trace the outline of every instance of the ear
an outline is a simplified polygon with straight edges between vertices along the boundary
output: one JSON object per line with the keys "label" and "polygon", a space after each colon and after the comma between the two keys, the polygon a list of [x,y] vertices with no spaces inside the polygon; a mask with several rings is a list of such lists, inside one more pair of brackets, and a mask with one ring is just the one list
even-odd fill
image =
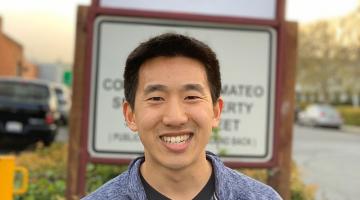
{"label": "ear", "polygon": [[221,97],[219,97],[219,98],[215,104],[214,103],[213,110],[214,115],[213,117],[212,128],[218,127],[220,120],[221,113],[223,108],[223,101]]}
{"label": "ear", "polygon": [[124,101],[123,104],[123,114],[127,125],[132,131],[136,132],[138,130],[135,120],[135,114],[132,109],[130,105],[127,101]]}

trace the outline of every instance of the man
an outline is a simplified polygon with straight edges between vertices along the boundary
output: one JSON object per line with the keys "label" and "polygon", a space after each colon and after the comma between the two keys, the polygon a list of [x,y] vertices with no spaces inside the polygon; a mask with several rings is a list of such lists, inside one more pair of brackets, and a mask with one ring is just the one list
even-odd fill
{"label": "man", "polygon": [[105,184],[85,199],[89,200],[98,199],[129,199],[140,200],[144,199],[157,200],[167,199],[182,200],[196,199],[201,200],[276,200],[281,198],[272,188],[224,166],[217,156],[204,150],[211,136],[212,129],[218,126],[223,105],[223,101],[220,97],[221,84],[219,64],[215,54],[208,46],[198,40],[181,35],[168,33],[153,38],[141,44],[128,56],[124,73],[125,101],[123,105],[123,112],[127,125],[132,131],[137,132],[144,147],[144,157],[138,158],[131,163],[127,171]]}

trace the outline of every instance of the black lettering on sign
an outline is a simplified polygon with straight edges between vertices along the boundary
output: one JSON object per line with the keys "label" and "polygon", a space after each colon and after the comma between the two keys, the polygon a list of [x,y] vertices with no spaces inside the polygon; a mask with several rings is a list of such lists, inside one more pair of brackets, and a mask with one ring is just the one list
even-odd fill
{"label": "black lettering on sign", "polygon": [[232,140],[232,145],[236,146],[237,145],[246,146],[250,146],[251,144],[251,139],[247,137],[233,137]]}
{"label": "black lettering on sign", "polygon": [[240,120],[241,119],[221,119],[220,124],[220,130],[223,131],[229,131],[227,132],[233,131],[237,131],[239,130]]}
{"label": "black lettering on sign", "polygon": [[124,98],[122,97],[117,96],[113,98],[112,107],[115,109],[120,109],[122,108],[122,104],[124,100]]}
{"label": "black lettering on sign", "polygon": [[140,141],[140,140],[137,134],[129,133],[127,133],[123,132],[125,133],[113,132],[115,133],[110,133],[108,136],[109,142],[136,142]]}
{"label": "black lettering on sign", "polygon": [[123,90],[124,86],[124,81],[121,79],[113,79],[107,78],[103,80],[102,85],[103,89],[107,91],[119,91]]}
{"label": "black lettering on sign", "polygon": [[245,102],[238,102],[226,101],[224,102],[224,106],[222,112],[222,113],[231,114],[247,114],[251,113],[253,107],[253,103]]}
{"label": "black lettering on sign", "polygon": [[232,140],[228,137],[220,136],[220,137],[219,139],[215,141],[214,138],[211,139],[209,143],[211,144],[224,145],[228,145],[230,144],[230,140]]}
{"label": "black lettering on sign", "polygon": [[221,93],[224,96],[234,96],[252,98],[259,98],[264,96],[265,90],[262,86],[258,85],[241,85],[243,84],[235,85],[231,85],[225,84],[222,86]]}

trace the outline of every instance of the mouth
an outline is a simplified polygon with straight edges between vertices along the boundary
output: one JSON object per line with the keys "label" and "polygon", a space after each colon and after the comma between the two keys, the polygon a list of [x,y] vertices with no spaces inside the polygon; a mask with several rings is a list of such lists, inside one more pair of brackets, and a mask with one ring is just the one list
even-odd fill
{"label": "mouth", "polygon": [[187,134],[177,135],[166,135],[160,136],[160,139],[164,142],[168,144],[180,144],[185,143],[191,139],[193,135],[194,134],[188,133]]}

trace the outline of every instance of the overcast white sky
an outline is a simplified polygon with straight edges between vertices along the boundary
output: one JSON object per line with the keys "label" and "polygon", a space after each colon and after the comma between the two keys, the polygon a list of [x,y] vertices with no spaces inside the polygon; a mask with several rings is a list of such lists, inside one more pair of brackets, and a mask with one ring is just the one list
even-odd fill
{"label": "overcast white sky", "polygon": [[[52,62],[61,61],[71,63],[73,59],[75,28],[76,9],[77,5],[89,5],[92,0],[33,0],[29,1],[23,0],[0,0],[0,15],[3,19],[3,30],[5,33],[19,42],[24,46],[26,56],[29,60],[37,62]],[[320,19],[341,16],[357,8],[359,0],[287,0],[287,19],[294,21],[304,22],[308,22]]]}

